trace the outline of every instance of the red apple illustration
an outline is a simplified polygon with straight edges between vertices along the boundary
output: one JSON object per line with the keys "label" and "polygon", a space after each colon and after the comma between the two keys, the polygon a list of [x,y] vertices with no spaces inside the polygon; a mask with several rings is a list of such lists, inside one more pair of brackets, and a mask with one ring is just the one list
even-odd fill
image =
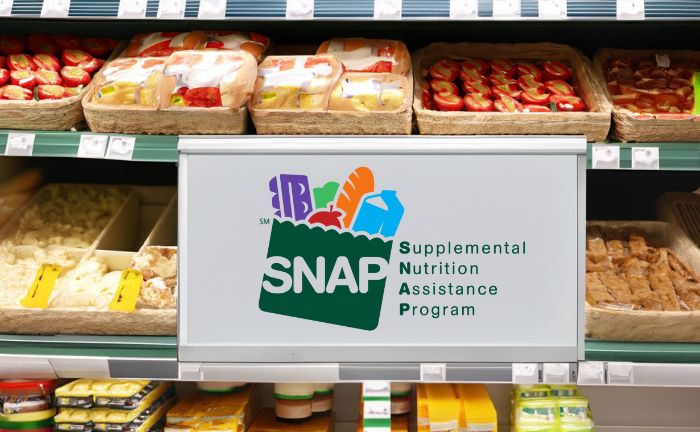
{"label": "red apple illustration", "polygon": [[308,222],[311,224],[320,224],[326,226],[334,226],[338,228],[342,228],[341,224],[340,219],[343,215],[341,211],[335,210],[331,204],[329,210],[319,210],[314,213],[309,217]]}

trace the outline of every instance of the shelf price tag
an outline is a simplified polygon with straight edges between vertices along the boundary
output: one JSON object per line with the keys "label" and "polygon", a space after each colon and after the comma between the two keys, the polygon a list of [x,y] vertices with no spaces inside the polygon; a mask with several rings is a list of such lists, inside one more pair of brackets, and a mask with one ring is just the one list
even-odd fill
{"label": "shelf price tag", "polygon": [[612,145],[592,145],[592,169],[620,169],[620,147]]}
{"label": "shelf price tag", "polygon": [[147,6],[147,0],[121,0],[119,4],[118,14],[118,18],[125,18],[129,19],[140,18],[144,18],[146,14]]}
{"label": "shelf price tag", "polygon": [[314,0],[287,0],[286,7],[286,19],[313,19],[314,15]]}
{"label": "shelf price tag", "polygon": [[30,133],[8,133],[5,151],[5,156],[32,156],[35,137],[35,135]]}
{"label": "shelf price tag", "polygon": [[617,20],[645,20],[645,0],[617,0]]}
{"label": "shelf price tag", "polygon": [[493,0],[493,18],[498,19],[520,19],[521,15],[521,4],[520,0]]}
{"label": "shelf price tag", "polygon": [[633,364],[624,362],[609,362],[608,365],[607,380],[608,384],[629,385],[634,384],[634,379]]}
{"label": "shelf price tag", "polygon": [[514,363],[512,366],[512,382],[515,384],[534,384],[539,382],[539,365],[536,363]]}
{"label": "shelf price tag", "polygon": [[184,16],[186,1],[184,0],[159,0],[159,4],[157,14],[157,18],[164,19],[182,19]]}
{"label": "shelf price tag", "polygon": [[450,0],[450,19],[473,19],[478,18],[478,0]]}
{"label": "shelf price tag", "polygon": [[81,135],[77,156],[81,158],[104,158],[109,140],[109,137],[104,135]]}
{"label": "shelf price tag", "polygon": [[57,279],[60,275],[62,270],[60,266],[52,264],[43,264],[39,269],[32,284],[29,289],[24,299],[22,299],[20,303],[24,306],[30,308],[39,308],[44,309],[48,307],[50,296],[54,288]]}
{"label": "shelf price tag", "polygon": [[420,364],[420,378],[421,382],[442,382],[446,381],[446,364]]}
{"label": "shelf price tag", "polygon": [[113,136],[109,138],[109,141],[106,156],[107,159],[132,160],[135,143],[135,137]]}
{"label": "shelf price tag", "polygon": [[659,147],[632,147],[631,151],[632,153],[632,169],[641,170],[660,170],[660,164]]}
{"label": "shelf price tag", "polygon": [[41,13],[41,17],[57,18],[61,18],[68,17],[70,8],[70,0],[44,0],[43,3]]}
{"label": "shelf price tag", "polygon": [[10,16],[12,11],[13,1],[14,0],[0,0],[0,16]]}
{"label": "shelf price tag", "polygon": [[587,361],[585,362],[580,362],[578,372],[578,385],[592,385],[605,384],[605,367],[604,362]]}
{"label": "shelf price tag", "polygon": [[402,15],[402,0],[374,0],[374,19],[379,20],[397,20],[401,19]]}
{"label": "shelf price tag", "polygon": [[390,385],[390,381],[365,381],[362,386],[363,430],[367,432],[390,432],[391,428],[391,406]]}
{"label": "shelf price tag", "polygon": [[570,374],[569,365],[568,363],[543,363],[543,382],[551,384],[568,384],[570,380],[569,378]]}
{"label": "shelf price tag", "polygon": [[540,19],[549,19],[560,20],[567,19],[567,0],[539,0],[538,4],[539,16]]}
{"label": "shelf price tag", "polygon": [[112,300],[109,304],[109,309],[113,311],[132,312],[135,310],[143,279],[141,272],[135,269],[125,269],[122,273],[117,290]]}
{"label": "shelf price tag", "polygon": [[226,15],[227,0],[200,0],[198,15],[198,19],[224,19]]}

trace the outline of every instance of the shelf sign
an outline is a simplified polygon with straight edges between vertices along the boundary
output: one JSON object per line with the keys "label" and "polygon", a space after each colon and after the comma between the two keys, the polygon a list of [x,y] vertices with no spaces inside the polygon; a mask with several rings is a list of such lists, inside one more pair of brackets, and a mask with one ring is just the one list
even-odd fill
{"label": "shelf sign", "polygon": [[450,19],[474,19],[478,18],[478,0],[450,0]]}
{"label": "shelf sign", "polygon": [[591,147],[592,155],[592,169],[620,169],[620,147],[613,145],[594,145]]}
{"label": "shelf sign", "polygon": [[[468,361],[512,361],[537,358],[576,362],[578,337],[577,233],[585,221],[579,219],[578,154],[483,154],[498,144],[487,138],[477,154],[471,146],[454,155],[454,146],[447,146],[452,153],[401,153],[401,140],[394,139],[379,153],[357,153],[331,154],[340,138],[308,138],[285,142],[284,148],[328,142],[330,153],[277,154],[274,147],[263,154],[229,153],[203,148],[206,154],[187,154],[185,181],[179,191],[189,208],[180,241],[186,255],[179,257],[187,272],[183,287],[197,292],[197,302],[180,302],[188,308],[180,325],[187,337],[180,345],[203,343],[206,351],[192,350],[192,356],[212,354],[219,343],[231,348],[223,358],[208,357],[207,361],[243,361],[256,353],[244,347],[270,345],[269,361],[332,361],[414,361],[427,364],[445,362],[448,357]],[[513,348],[511,353],[499,357],[494,345]],[[540,348],[529,351],[523,347],[523,339]],[[208,325],[215,315],[221,331]],[[503,316],[519,325],[504,327]],[[584,138],[580,138],[581,160],[585,151]],[[230,328],[247,328],[243,331],[229,332]],[[542,199],[532,200],[532,190]],[[376,347],[365,351],[356,347]]]}
{"label": "shelf sign", "polygon": [[539,365],[536,363],[514,363],[512,366],[512,382],[515,384],[535,384],[540,381],[539,374]]}
{"label": "shelf sign", "polygon": [[110,159],[125,160],[132,160],[135,143],[135,137],[121,136],[110,136],[106,154],[106,158]]}
{"label": "shelf sign", "polygon": [[567,19],[567,0],[539,0],[538,5],[539,15],[538,15],[540,19],[545,19],[562,20]]}
{"label": "shelf sign", "polygon": [[493,19],[520,19],[521,15],[521,0],[493,0]]}
{"label": "shelf sign", "polygon": [[125,269],[122,274],[114,297],[108,306],[111,311],[132,312],[136,309],[136,303],[139,295],[143,280],[141,272],[136,269]]}
{"label": "shelf sign", "polygon": [[63,18],[68,17],[70,8],[70,0],[44,0],[43,3],[41,13],[41,17],[48,18]]}
{"label": "shelf sign", "polygon": [[108,143],[109,137],[105,135],[95,135],[87,134],[85,135],[81,135],[79,145],[77,156],[81,158],[93,158],[100,159],[105,157],[105,155]]}
{"label": "shelf sign", "polygon": [[397,20],[401,19],[402,15],[402,0],[374,0],[374,19],[379,20]]}
{"label": "shelf sign", "polygon": [[157,18],[166,19],[182,19],[184,16],[186,4],[186,0],[159,0],[159,4],[157,14]]}
{"label": "shelf sign", "polygon": [[291,20],[298,19],[313,19],[314,15],[314,0],[287,0],[286,7],[286,18]]}
{"label": "shelf sign", "polygon": [[0,16],[10,16],[12,12],[13,2],[13,0],[0,0]]}
{"label": "shelf sign", "polygon": [[133,19],[144,18],[146,14],[147,6],[147,0],[121,0],[119,3],[118,14],[118,18]]}
{"label": "shelf sign", "polygon": [[659,147],[631,147],[632,159],[632,169],[639,170],[660,170],[660,164]]}
{"label": "shelf sign", "polygon": [[34,280],[25,297],[20,303],[24,306],[30,308],[39,308],[44,309],[48,307],[50,297],[56,283],[57,279],[60,275],[62,271],[61,266],[52,264],[43,264],[38,270]]}
{"label": "shelf sign", "polygon": [[226,15],[227,0],[200,0],[198,15],[198,19],[212,19],[216,20],[220,19],[224,19]]}
{"label": "shelf sign", "polygon": [[33,152],[33,147],[35,139],[35,135],[31,133],[8,133],[5,151],[5,156],[32,156]]}
{"label": "shelf sign", "polygon": [[617,0],[616,14],[618,20],[645,20],[645,0]]}
{"label": "shelf sign", "polygon": [[391,404],[390,381],[365,381],[362,386],[362,420],[364,432],[391,432]]}

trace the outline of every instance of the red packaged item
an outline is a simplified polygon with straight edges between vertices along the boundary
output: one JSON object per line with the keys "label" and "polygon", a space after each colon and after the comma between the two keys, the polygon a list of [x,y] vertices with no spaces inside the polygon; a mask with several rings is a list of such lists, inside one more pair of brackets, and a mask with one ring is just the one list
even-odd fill
{"label": "red packaged item", "polygon": [[82,85],[87,85],[91,80],[90,74],[82,69],[78,67],[74,66],[64,66],[61,71],[61,76],[66,86],[71,87],[76,87]]}
{"label": "red packaged item", "polygon": [[460,64],[462,70],[476,70],[479,74],[484,75],[488,74],[491,68],[490,64],[486,61],[482,59],[478,58],[468,58],[463,60]]}
{"label": "red packaged item", "polygon": [[233,31],[222,31],[206,33],[204,41],[199,48],[204,49],[231,50],[243,50],[248,52],[253,55],[257,62],[261,61],[264,54],[270,46],[270,39],[265,36],[251,32],[250,33]]}
{"label": "red packaged item", "polygon": [[68,95],[64,87],[60,85],[39,85],[37,91],[38,96],[39,100],[54,99],[62,99]]}
{"label": "red packaged item", "polygon": [[464,100],[460,96],[450,93],[443,93],[434,94],[433,98],[436,108],[441,111],[461,111],[464,107]]}
{"label": "red packaged item", "polygon": [[429,72],[430,76],[434,79],[442,80],[453,81],[458,77],[461,69],[458,63],[451,59],[442,59],[434,64],[429,68]]}
{"label": "red packaged item", "polygon": [[[337,38],[322,43],[316,54],[331,54],[336,56],[342,64],[346,72],[369,72],[394,73],[403,75],[407,74],[411,66],[410,55],[406,46],[403,42],[391,40],[352,38]],[[446,79],[450,82],[455,79]]]}
{"label": "red packaged item", "polygon": [[30,71],[37,70],[37,65],[33,62],[32,57],[26,54],[13,54],[8,56],[8,60],[7,61],[8,65],[8,69],[12,71],[15,70],[28,70]]}
{"label": "red packaged item", "polygon": [[61,67],[60,63],[57,57],[51,54],[40,53],[34,55],[33,60],[38,69],[49,70],[56,71],[56,72],[60,71]]}
{"label": "red packaged item", "polygon": [[546,61],[541,64],[544,74],[544,80],[562,80],[566,81],[572,77],[572,72],[570,68],[561,62],[557,61]]}
{"label": "red packaged item", "polygon": [[23,87],[31,90],[35,87],[37,82],[34,73],[35,72],[23,70],[15,70],[10,73],[10,80],[11,84]]}
{"label": "red packaged item", "polygon": [[82,47],[84,51],[85,51],[94,57],[104,57],[109,54],[112,49],[109,42],[105,39],[95,38],[86,38],[82,40]]}
{"label": "red packaged item", "polygon": [[485,112],[494,111],[494,105],[493,101],[484,95],[478,94],[467,94],[464,99],[466,107],[468,111]]}
{"label": "red packaged item", "polygon": [[74,50],[64,49],[61,54],[61,58],[65,66],[78,66],[79,64],[88,63],[93,60],[92,56],[86,52],[81,50]]}
{"label": "red packaged item", "polygon": [[494,101],[494,105],[497,110],[501,112],[522,112],[523,108],[522,104],[515,99],[506,95],[502,95]]}
{"label": "red packaged item", "polygon": [[[0,380],[0,398],[2,410],[2,414],[8,415],[46,411],[51,408],[51,395],[55,387],[55,380]],[[37,429],[33,428],[32,432]]]}
{"label": "red packaged item", "polygon": [[59,73],[55,71],[51,70],[37,70],[34,74],[36,81],[38,85],[62,85],[63,81]]}
{"label": "red packaged item", "polygon": [[459,96],[459,92],[456,84],[450,81],[442,80],[432,80],[430,85],[431,90],[435,93],[448,92]]}
{"label": "red packaged item", "polygon": [[142,34],[134,36],[123,53],[123,57],[166,57],[177,51],[195,49],[203,45],[205,38],[205,33],[200,31],[186,33],[174,32],[158,32]]}

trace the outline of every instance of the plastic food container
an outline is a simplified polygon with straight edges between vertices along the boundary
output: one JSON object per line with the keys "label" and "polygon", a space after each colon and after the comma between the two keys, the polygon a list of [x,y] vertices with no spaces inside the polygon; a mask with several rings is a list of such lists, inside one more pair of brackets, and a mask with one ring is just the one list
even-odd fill
{"label": "plastic food container", "polygon": [[[3,423],[10,422],[15,422],[14,418],[19,415],[44,412],[50,410],[52,406],[51,395],[55,386],[55,380],[33,380],[29,381],[21,380],[7,380],[5,381],[0,381],[0,397],[1,415],[0,419]],[[40,418],[36,420],[44,420]]]}

